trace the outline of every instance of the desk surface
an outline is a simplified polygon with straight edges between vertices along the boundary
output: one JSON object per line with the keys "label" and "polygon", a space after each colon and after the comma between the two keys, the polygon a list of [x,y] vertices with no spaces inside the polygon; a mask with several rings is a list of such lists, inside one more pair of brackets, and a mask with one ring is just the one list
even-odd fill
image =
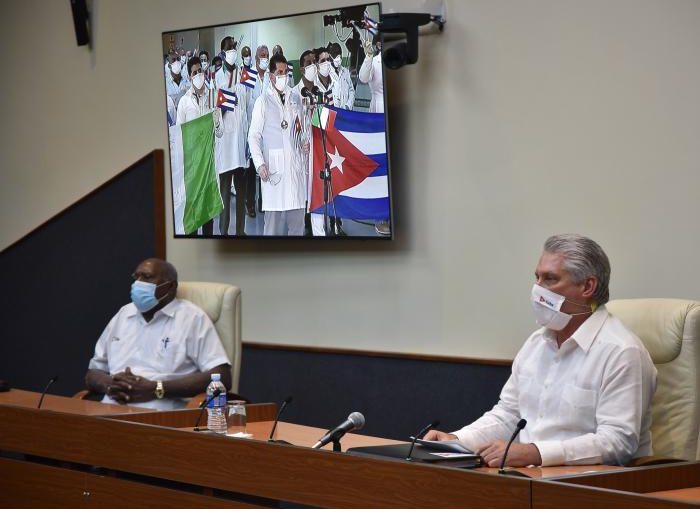
{"label": "desk surface", "polygon": [[[44,398],[42,405],[42,410],[48,410],[65,413],[100,416],[136,413],[154,412],[155,410],[152,409],[122,405],[105,404],[98,402],[66,397],[47,394]],[[0,404],[5,405],[29,408],[36,408],[40,397],[39,393],[17,389],[11,389],[10,391],[0,393]]]}
{"label": "desk surface", "polygon": [[700,487],[691,487],[689,488],[661,491],[646,493],[646,495],[677,500],[692,501],[690,502],[700,503]]}

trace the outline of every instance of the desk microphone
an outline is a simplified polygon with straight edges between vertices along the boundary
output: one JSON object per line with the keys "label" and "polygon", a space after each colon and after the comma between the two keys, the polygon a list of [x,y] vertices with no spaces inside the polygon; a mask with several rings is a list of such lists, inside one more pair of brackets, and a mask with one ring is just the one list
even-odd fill
{"label": "desk microphone", "polygon": [[317,449],[331,442],[337,442],[349,431],[361,429],[365,423],[365,418],[360,412],[352,412],[345,421],[333,429],[328,431],[324,436],[320,438],[318,442],[312,446],[313,449]]}
{"label": "desk microphone", "polygon": [[221,389],[215,389],[212,394],[212,395],[207,398],[204,402],[202,406],[199,414],[195,423],[195,427],[194,427],[193,431],[205,431],[209,428],[199,428],[199,424],[202,416],[209,403],[215,398],[219,396],[222,392]]}
{"label": "desk microphone", "polygon": [[522,429],[526,427],[527,421],[524,419],[522,419],[517,423],[516,428],[511,437],[506,447],[498,473],[504,475],[510,475],[524,477],[530,477],[525,474],[516,470],[510,470],[506,471],[504,468],[509,450],[512,444]]}
{"label": "desk microphone", "polygon": [[293,400],[293,396],[288,396],[282,403],[278,411],[271,431],[267,442],[288,443],[283,440],[274,440],[273,437],[279,420],[283,412],[288,404]]}
{"label": "desk microphone", "polygon": [[37,407],[37,409],[40,409],[42,405],[43,401],[44,398],[48,390],[52,384],[58,380],[58,375],[55,375],[49,380],[42,393],[41,394]]}
{"label": "desk microphone", "polygon": [[411,457],[416,441],[421,438],[430,430],[440,425],[440,420],[435,420],[420,430],[412,439],[411,445],[408,453],[405,459],[408,461],[412,461],[412,457]]}

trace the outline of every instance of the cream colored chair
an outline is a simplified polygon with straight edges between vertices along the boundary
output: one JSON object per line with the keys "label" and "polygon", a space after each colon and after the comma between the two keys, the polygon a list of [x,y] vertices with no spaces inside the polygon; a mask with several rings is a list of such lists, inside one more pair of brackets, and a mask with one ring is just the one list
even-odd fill
{"label": "cream colored chair", "polygon": [[652,403],[652,444],[655,456],[693,460],[700,459],[699,439],[700,421],[700,327],[700,302],[675,299],[632,299],[611,301],[607,305],[608,310],[617,317],[640,338],[645,345],[658,371],[657,388]]}
{"label": "cream colored chair", "polygon": [[241,317],[241,292],[238,287],[221,283],[180,281],[178,285],[177,297],[191,302],[203,309],[212,321],[222,342],[231,363],[232,381],[231,392],[238,392],[242,348],[241,339],[242,334]]}

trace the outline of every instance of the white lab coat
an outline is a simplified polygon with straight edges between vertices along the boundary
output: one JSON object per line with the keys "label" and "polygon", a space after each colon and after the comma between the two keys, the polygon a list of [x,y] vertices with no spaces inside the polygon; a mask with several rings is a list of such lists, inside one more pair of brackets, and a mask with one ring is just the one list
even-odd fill
{"label": "white lab coat", "polygon": [[341,65],[336,75],[332,73],[331,76],[337,80],[336,90],[338,91],[339,98],[335,101],[335,105],[343,109],[352,110],[354,106],[355,93],[355,89],[351,78],[349,69]]}
{"label": "white lab coat", "polygon": [[190,86],[189,82],[183,78],[181,79],[179,84],[175,83],[172,77],[172,73],[168,72],[165,77],[166,90],[166,94],[173,100],[176,108],[181,98],[187,91]]}
{"label": "white lab coat", "polygon": [[359,71],[358,76],[359,80],[368,84],[371,93],[370,112],[384,113],[384,104],[383,81],[381,52],[371,58],[366,57]]}
{"label": "white lab coat", "polygon": [[[286,100],[283,104],[276,89],[270,85],[255,102],[248,137],[251,154],[256,170],[264,163],[271,174],[277,174],[280,179],[276,185],[270,180],[261,182],[261,189],[264,211],[281,211],[303,209],[306,203],[307,185],[306,173],[302,163],[302,158],[298,156],[300,149],[294,135],[296,118],[301,115],[301,105],[288,85],[284,92]],[[287,124],[286,130],[281,127],[283,120]]]}
{"label": "white lab coat", "polygon": [[238,168],[247,168],[249,164],[249,158],[246,151],[246,139],[249,125],[248,116],[249,103],[251,100],[250,95],[246,91],[247,87],[239,83],[239,77],[238,68],[234,68],[233,73],[229,73],[223,66],[215,75],[216,89],[223,89],[233,91],[238,96],[238,104],[234,111],[223,112],[222,116],[223,134],[217,141],[215,152],[216,169],[219,174]]}

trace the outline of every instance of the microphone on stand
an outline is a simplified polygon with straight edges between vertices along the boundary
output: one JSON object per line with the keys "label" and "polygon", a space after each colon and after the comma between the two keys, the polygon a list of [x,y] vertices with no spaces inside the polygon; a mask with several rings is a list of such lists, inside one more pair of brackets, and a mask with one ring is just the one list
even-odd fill
{"label": "microphone on stand", "polygon": [[42,405],[43,401],[44,398],[48,390],[52,384],[58,380],[58,375],[55,375],[49,380],[42,393],[41,394],[37,407],[37,409],[40,409]]}
{"label": "microphone on stand", "polygon": [[498,473],[502,475],[510,475],[529,478],[529,476],[519,471],[515,470],[505,470],[504,468],[509,450],[512,444],[522,429],[526,427],[527,421],[524,419],[522,419],[517,423],[516,428],[511,437],[506,447]]}
{"label": "microphone on stand", "polygon": [[205,431],[209,428],[199,428],[199,424],[202,416],[204,412],[207,408],[209,403],[215,398],[219,396],[222,392],[221,389],[215,389],[212,394],[206,399],[201,407],[200,413],[198,415],[193,431]]}
{"label": "microphone on stand", "polygon": [[345,421],[333,429],[328,431],[324,436],[320,438],[318,442],[312,446],[313,449],[317,449],[331,442],[334,442],[334,451],[339,447],[339,440],[349,431],[361,429],[365,423],[365,418],[360,412],[352,412]]}
{"label": "microphone on stand", "polygon": [[421,438],[430,430],[440,425],[440,420],[435,420],[426,426],[417,433],[412,439],[411,445],[408,453],[405,459],[408,461],[412,461],[412,457],[411,457],[416,441]]}
{"label": "microphone on stand", "polygon": [[275,440],[273,439],[276,428],[279,420],[283,412],[286,408],[289,403],[293,400],[293,396],[288,396],[282,403],[278,411],[271,431],[267,442],[283,443],[288,444],[290,443],[283,440]]}
{"label": "microphone on stand", "polygon": [[[311,104],[315,104],[316,102],[316,98],[312,91],[306,87],[301,88],[301,96],[309,99]],[[316,88],[318,87],[313,87]]]}

